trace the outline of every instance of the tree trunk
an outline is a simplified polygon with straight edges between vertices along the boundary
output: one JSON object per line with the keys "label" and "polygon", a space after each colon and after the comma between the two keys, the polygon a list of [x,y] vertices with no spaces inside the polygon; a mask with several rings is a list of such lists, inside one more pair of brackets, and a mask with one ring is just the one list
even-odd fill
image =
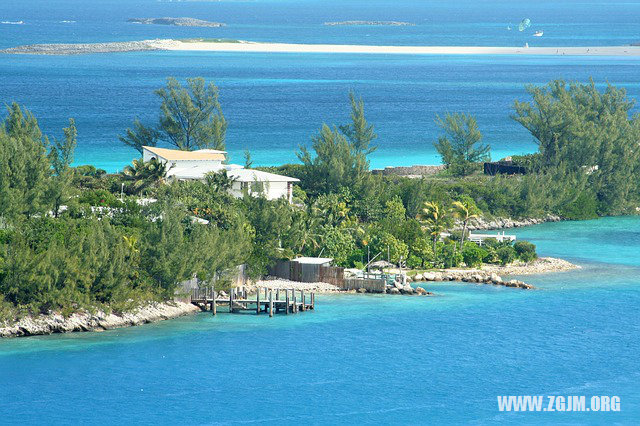
{"label": "tree trunk", "polygon": [[463,223],[463,228],[461,237],[460,248],[460,252],[462,252],[466,231],[467,225],[467,221],[466,219]]}

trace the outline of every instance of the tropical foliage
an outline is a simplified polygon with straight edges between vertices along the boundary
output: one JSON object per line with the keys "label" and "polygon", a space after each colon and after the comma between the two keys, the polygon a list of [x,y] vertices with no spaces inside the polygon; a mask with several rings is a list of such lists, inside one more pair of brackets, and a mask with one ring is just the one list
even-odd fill
{"label": "tropical foliage", "polygon": [[[43,135],[34,116],[16,104],[10,106],[0,129],[0,315],[15,315],[17,309],[42,312],[99,306],[125,310],[143,300],[172,297],[180,281],[195,276],[222,285],[237,265],[246,264],[251,276],[265,275],[276,260],[302,255],[332,257],[342,267],[363,266],[374,259],[417,268],[477,266],[483,263],[504,264],[518,260],[528,262],[537,258],[534,244],[485,241],[481,247],[467,240],[467,231],[475,219],[538,217],[553,214],[572,219],[635,212],[640,192],[639,157],[640,119],[631,113],[633,103],[622,90],[609,86],[600,92],[593,82],[585,85],[555,82],[543,87],[529,87],[530,101],[515,103],[514,119],[530,131],[540,145],[540,153],[513,158],[528,171],[524,176],[486,176],[473,172],[487,155],[473,117],[458,114],[445,117],[439,147],[450,169],[441,174],[417,179],[371,174],[368,156],[375,150],[373,126],[366,120],[363,100],[350,93],[350,121],[341,125],[325,125],[298,154],[301,163],[263,169],[301,179],[294,189],[294,204],[258,197],[233,198],[228,191],[232,182],[225,173],[213,173],[201,181],[168,181],[164,164],[137,160],[118,174],[109,174],[90,166],[71,167],[77,132],[73,121],[63,130],[64,138],[51,142]],[[217,99],[217,88],[192,78],[184,89],[175,79],[158,92],[162,102],[159,125],[145,128],[139,121],[124,137],[134,147],[161,142],[183,149],[223,148],[226,124]],[[188,126],[179,117],[190,117]],[[253,165],[249,154],[245,163]]]}

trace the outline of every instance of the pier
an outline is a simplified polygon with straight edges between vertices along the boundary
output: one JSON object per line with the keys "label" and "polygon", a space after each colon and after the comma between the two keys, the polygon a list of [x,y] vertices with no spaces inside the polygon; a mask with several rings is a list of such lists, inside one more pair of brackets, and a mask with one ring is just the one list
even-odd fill
{"label": "pier", "polygon": [[253,312],[257,315],[264,313],[271,317],[275,314],[282,313],[286,315],[315,309],[315,292],[307,292],[303,290],[287,289],[271,289],[262,287],[256,289],[255,297],[250,298],[245,288],[232,288],[227,295],[210,288],[193,289],[191,293],[191,302],[205,310],[209,310],[216,316],[219,308],[223,308],[223,312],[232,313]]}

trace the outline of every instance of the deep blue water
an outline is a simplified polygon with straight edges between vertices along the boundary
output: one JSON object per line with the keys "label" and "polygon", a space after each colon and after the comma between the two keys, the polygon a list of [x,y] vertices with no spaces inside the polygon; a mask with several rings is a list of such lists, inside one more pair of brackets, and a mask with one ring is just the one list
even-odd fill
{"label": "deep blue water", "polygon": [[[283,423],[340,424],[367,423],[398,424],[456,424],[471,423],[542,424],[634,424],[640,416],[640,369],[638,365],[640,322],[640,259],[640,218],[613,218],[594,221],[554,223],[514,231],[518,237],[533,240],[543,255],[561,256],[581,264],[582,270],[525,278],[541,290],[525,291],[491,286],[454,283],[429,284],[427,288],[439,295],[431,298],[347,295],[317,297],[317,311],[287,317],[200,315],[133,328],[105,332],[0,340],[0,417],[4,424],[70,424]],[[565,395],[618,395],[621,399],[620,413],[499,413],[496,396],[510,394]]]}
{"label": "deep blue water", "polygon": [[[371,156],[372,167],[439,163],[439,159],[431,143],[439,136],[434,115],[449,112],[475,113],[495,158],[537,150],[531,136],[510,119],[514,99],[526,99],[525,84],[542,84],[557,78],[587,82],[590,76],[601,85],[607,81],[626,88],[632,97],[640,95],[639,59],[620,58],[551,58],[541,57],[342,55],[310,54],[232,54],[153,52],[62,57],[0,55],[0,100],[6,103],[17,101],[34,111],[46,133],[59,137],[69,117],[75,117],[79,130],[76,164],[91,163],[115,172],[135,158],[135,152],[121,145],[117,138],[136,116],[154,123],[159,106],[152,90],[162,86],[167,77],[203,76],[219,85],[223,108],[229,122],[228,148],[236,162],[241,160],[243,149],[250,149],[257,164],[263,165],[294,161],[297,146],[306,144],[323,123],[340,124],[348,119],[347,93],[352,88],[365,99],[369,120],[377,126],[379,150]],[[56,0],[5,0],[0,3],[0,22],[24,21],[24,25],[0,24],[0,47],[47,42],[87,42],[157,38],[224,37],[260,41],[321,43],[472,45],[622,45],[640,40],[640,2],[636,1],[462,1],[318,0],[192,1],[164,2],[152,0]],[[126,23],[129,17],[187,16],[229,23],[225,28],[184,28]],[[322,22],[341,20],[402,20],[418,24],[412,27],[325,27]],[[527,17],[534,22],[526,32],[505,30]],[[543,38],[531,38],[537,28],[546,31]]]}

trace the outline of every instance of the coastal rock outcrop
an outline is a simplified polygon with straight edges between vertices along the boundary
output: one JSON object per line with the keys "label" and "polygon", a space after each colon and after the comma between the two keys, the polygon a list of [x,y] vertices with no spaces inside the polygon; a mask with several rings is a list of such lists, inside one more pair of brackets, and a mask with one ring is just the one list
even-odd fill
{"label": "coastal rock outcrop", "polygon": [[101,331],[116,328],[125,327],[168,319],[198,312],[201,311],[197,306],[187,303],[169,301],[161,303],[150,303],[135,310],[118,315],[113,313],[109,314],[102,311],[91,313],[87,312],[75,313],[67,317],[57,313],[23,318],[11,324],[0,324],[0,337],[13,337],[37,335],[45,335],[55,333],[63,333],[75,331]]}
{"label": "coastal rock outcrop", "polygon": [[481,284],[487,284],[498,285],[523,289],[535,289],[535,287],[522,281],[516,280],[505,281],[496,272],[489,272],[482,270],[446,270],[445,273],[426,273],[421,275],[420,280],[414,278],[414,281],[456,281]]}
{"label": "coastal rock outcrop", "polygon": [[227,24],[186,17],[163,17],[161,18],[130,18],[127,22],[139,24],[144,24],[148,25],[152,24],[159,25],[168,25],[188,27],[222,27]]}
{"label": "coastal rock outcrop", "polygon": [[[539,218],[526,218],[522,219],[500,218],[494,218],[490,219],[481,217],[470,220],[467,227],[469,231],[495,229],[505,229],[521,227],[535,225],[547,222],[556,222],[564,220],[560,216],[554,215],[549,215]],[[462,223],[458,222],[455,228],[461,231],[462,227]]]}
{"label": "coastal rock outcrop", "polygon": [[142,41],[117,42],[99,43],[85,43],[63,44],[38,44],[18,46],[0,51],[0,53],[15,54],[61,55],[89,54],[96,53],[109,53],[124,52],[164,50],[163,45],[167,43],[172,43],[172,40],[146,40]]}

